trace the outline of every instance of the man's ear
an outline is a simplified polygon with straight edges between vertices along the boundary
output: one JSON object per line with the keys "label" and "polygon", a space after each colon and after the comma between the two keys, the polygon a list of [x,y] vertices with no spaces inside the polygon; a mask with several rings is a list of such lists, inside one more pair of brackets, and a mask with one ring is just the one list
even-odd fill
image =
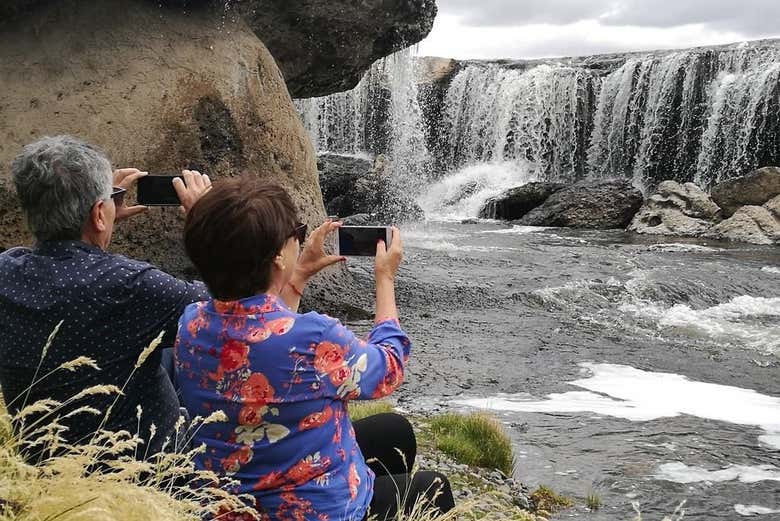
{"label": "man's ear", "polygon": [[90,212],[88,221],[89,227],[96,232],[103,232],[107,230],[108,226],[106,207],[106,201],[100,200],[94,204]]}

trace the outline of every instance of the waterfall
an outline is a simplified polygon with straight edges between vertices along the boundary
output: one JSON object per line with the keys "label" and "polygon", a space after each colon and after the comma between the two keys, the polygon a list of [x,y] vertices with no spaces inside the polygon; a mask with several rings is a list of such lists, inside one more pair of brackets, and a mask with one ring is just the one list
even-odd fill
{"label": "waterfall", "polygon": [[296,107],[300,113],[305,127],[311,137],[317,151],[344,154],[386,154],[392,182],[414,193],[424,185],[429,175],[430,161],[423,121],[423,110],[419,102],[417,61],[412,57],[412,49],[406,49],[374,63],[356,87],[350,91],[318,98],[295,100]]}
{"label": "waterfall", "polygon": [[705,189],[722,180],[742,175],[751,169],[780,161],[778,97],[780,54],[775,47],[741,45],[715,49],[699,49],[631,59],[603,79],[588,157],[589,173],[594,176],[623,176],[633,178],[635,186],[647,189],[663,180],[693,181]]}
{"label": "waterfall", "polygon": [[780,85],[780,61],[738,73],[722,73],[714,87],[712,108],[703,137],[694,181],[701,186],[707,187],[757,166],[777,165],[780,158]]}
{"label": "waterfall", "polygon": [[[479,206],[473,194],[489,194],[508,183],[531,179],[571,182],[584,177],[627,177],[646,192],[663,180],[694,181],[704,189],[760,166],[780,165],[780,44],[774,40],[708,48],[531,62],[461,62],[450,74],[422,87],[418,61],[407,50],[375,63],[353,91],[295,102],[318,151],[354,154],[388,155],[393,182],[410,193],[423,194],[426,208],[452,202],[452,193],[469,192],[468,208]],[[431,201],[426,185],[449,175],[453,182],[436,185],[443,201]],[[491,171],[501,179],[485,184]],[[474,183],[484,188],[471,193]],[[488,163],[491,168],[471,169]],[[468,184],[459,188],[457,178]],[[506,172],[524,172],[517,177]]]}
{"label": "waterfall", "polygon": [[542,65],[526,71],[509,69],[494,65],[488,66],[470,65],[455,76],[445,98],[439,138],[446,144],[443,154],[446,164],[453,167],[482,162],[518,160],[530,163],[541,179],[572,179],[584,176],[584,161],[591,125],[590,118],[597,80],[590,71],[564,66]]}

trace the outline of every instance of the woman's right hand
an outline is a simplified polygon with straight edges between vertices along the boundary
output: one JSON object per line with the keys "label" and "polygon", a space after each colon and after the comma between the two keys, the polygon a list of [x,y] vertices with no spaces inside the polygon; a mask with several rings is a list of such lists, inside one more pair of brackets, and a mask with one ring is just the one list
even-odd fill
{"label": "woman's right hand", "polygon": [[208,176],[197,171],[183,170],[181,177],[175,177],[172,182],[181,204],[180,209],[181,213],[186,215],[199,198],[212,188],[212,183]]}
{"label": "woman's right hand", "polygon": [[375,274],[376,280],[387,280],[394,281],[399,267],[403,258],[403,244],[401,239],[400,230],[396,227],[391,228],[392,233],[391,244],[388,249],[385,242],[381,240],[378,242],[375,260]]}

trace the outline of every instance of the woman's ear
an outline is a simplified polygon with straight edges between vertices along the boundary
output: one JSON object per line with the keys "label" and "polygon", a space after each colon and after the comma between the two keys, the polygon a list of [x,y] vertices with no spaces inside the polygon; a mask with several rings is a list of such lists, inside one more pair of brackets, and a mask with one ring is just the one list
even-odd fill
{"label": "woman's ear", "polygon": [[280,271],[285,271],[286,267],[284,259],[284,255],[280,253],[280,254],[276,255],[276,256],[273,263],[276,269]]}

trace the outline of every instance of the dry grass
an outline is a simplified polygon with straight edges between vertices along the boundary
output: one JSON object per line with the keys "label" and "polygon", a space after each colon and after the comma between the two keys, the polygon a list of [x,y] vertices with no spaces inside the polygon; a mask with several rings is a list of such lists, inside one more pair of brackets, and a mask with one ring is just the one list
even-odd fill
{"label": "dry grass", "polygon": [[[63,434],[67,429],[61,422],[63,418],[83,414],[100,415],[104,413],[86,405],[78,406],[81,401],[95,394],[120,395],[123,390],[114,386],[93,386],[63,401],[43,400],[28,405],[29,389],[22,393],[18,414],[11,418],[4,404],[0,404],[0,521],[75,521],[79,520],[124,521],[199,521],[226,512],[243,512],[252,515],[238,497],[232,496],[219,487],[230,485],[213,473],[194,470],[193,457],[204,449],[200,447],[189,451],[160,454],[142,462],[133,456],[144,449],[144,441],[135,433],[97,430],[89,443],[77,446],[66,443]],[[84,369],[100,370],[94,361],[85,357],[79,357],[40,377],[36,371],[31,388],[57,372]],[[207,418],[196,419],[186,432],[179,421],[177,436],[187,438],[205,423],[224,420],[224,414],[217,413]],[[34,465],[22,458],[22,453],[39,453]],[[146,349],[139,359],[138,368],[150,351]],[[42,352],[45,357],[56,329]],[[101,420],[104,426],[110,413],[110,407]],[[64,407],[73,411],[65,415]]]}

